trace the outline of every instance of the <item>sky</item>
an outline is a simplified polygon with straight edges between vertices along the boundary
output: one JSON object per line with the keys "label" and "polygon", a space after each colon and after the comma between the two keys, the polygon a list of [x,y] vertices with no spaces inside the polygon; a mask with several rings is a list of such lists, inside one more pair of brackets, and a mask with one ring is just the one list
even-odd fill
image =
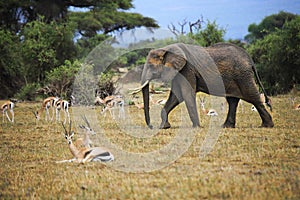
{"label": "sky", "polygon": [[162,29],[168,30],[168,26],[172,23],[178,28],[179,28],[178,22],[183,22],[184,19],[189,22],[193,22],[202,17],[204,21],[208,20],[212,22],[215,20],[218,25],[226,30],[225,39],[243,39],[248,33],[248,26],[253,23],[259,24],[266,16],[279,13],[281,11],[289,12],[296,14],[300,14],[300,0],[244,0],[133,0],[133,4],[135,8],[129,11],[140,13],[144,16],[154,18]]}

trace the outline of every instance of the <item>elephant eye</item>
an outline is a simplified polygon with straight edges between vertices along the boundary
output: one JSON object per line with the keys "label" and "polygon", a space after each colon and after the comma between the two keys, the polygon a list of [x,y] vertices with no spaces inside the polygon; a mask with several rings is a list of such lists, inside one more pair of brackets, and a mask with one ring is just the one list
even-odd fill
{"label": "elephant eye", "polygon": [[156,59],[160,59],[160,56],[159,56],[155,54],[154,56],[153,54],[153,58]]}

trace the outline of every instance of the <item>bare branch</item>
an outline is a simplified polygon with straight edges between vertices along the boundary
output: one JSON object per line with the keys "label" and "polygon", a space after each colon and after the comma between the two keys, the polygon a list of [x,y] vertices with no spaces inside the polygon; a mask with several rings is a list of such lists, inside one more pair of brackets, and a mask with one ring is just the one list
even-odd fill
{"label": "bare branch", "polygon": [[171,25],[168,25],[168,29],[176,36],[178,36],[179,32],[176,28],[174,24],[172,22]]}
{"label": "bare branch", "polygon": [[201,18],[197,20],[197,21],[193,23],[194,22],[189,22],[189,25],[190,33],[193,34],[193,28],[197,29],[195,30],[200,30],[201,29],[201,25],[204,21],[203,22],[203,18],[201,15]]}
{"label": "bare branch", "polygon": [[186,19],[184,19],[182,23],[178,22],[179,26],[180,24],[181,29],[180,34],[183,35],[185,34],[184,29],[184,28],[187,23]]}

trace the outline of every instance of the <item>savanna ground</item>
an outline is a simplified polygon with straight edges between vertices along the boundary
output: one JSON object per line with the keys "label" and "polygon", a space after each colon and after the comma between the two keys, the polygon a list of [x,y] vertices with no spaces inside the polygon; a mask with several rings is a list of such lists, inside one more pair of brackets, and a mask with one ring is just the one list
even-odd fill
{"label": "savanna ground", "polygon": [[[135,137],[131,135],[134,131],[138,134],[145,136],[143,131],[147,130],[144,126],[143,111],[133,106],[126,106],[126,118],[119,124],[113,121],[108,113],[105,119],[100,115],[100,108],[88,108],[89,112],[97,112],[97,119],[92,119],[93,123],[100,125],[100,132],[112,142],[125,151],[138,153],[151,152],[163,147],[172,141],[177,134],[190,131],[196,132],[191,145],[175,162],[171,162],[161,169],[145,172],[129,172],[135,170],[125,169],[135,163],[139,164],[139,159],[122,164],[116,152],[115,161],[106,165],[96,162],[83,164],[73,163],[56,163],[56,161],[72,158],[63,135],[63,130],[60,123],[50,123],[43,120],[36,122],[31,111],[39,107],[40,103],[27,102],[17,103],[15,109],[15,124],[1,121],[0,134],[0,199],[7,199],[149,199],[300,199],[300,111],[292,110],[288,96],[273,97],[273,116],[275,127],[271,129],[259,128],[261,123],[258,113],[250,111],[251,104],[244,104],[244,113],[239,106],[237,117],[237,128],[222,130],[211,152],[199,159],[199,152],[209,128],[210,117],[200,114],[202,128],[196,129],[191,129],[191,121],[181,124],[182,116],[186,110],[183,104],[171,113],[170,118],[173,128],[166,130],[153,130],[158,132],[152,137]],[[91,137],[96,147],[101,138],[97,132],[97,136]],[[151,108],[152,114],[159,116],[159,105],[157,109]],[[154,170],[156,163],[143,163]],[[77,136],[82,134],[75,123],[74,124]],[[159,123],[152,119],[155,126]],[[222,122],[225,116],[220,117]]]}

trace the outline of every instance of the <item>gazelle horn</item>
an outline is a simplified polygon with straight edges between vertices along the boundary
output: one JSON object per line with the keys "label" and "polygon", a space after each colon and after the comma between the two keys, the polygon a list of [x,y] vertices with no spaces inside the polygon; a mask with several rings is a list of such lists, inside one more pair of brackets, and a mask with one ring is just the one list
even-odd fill
{"label": "gazelle horn", "polygon": [[128,89],[132,91],[130,94],[132,95],[137,93],[141,91],[149,82],[149,80],[147,80],[143,85],[137,88],[130,89]]}
{"label": "gazelle horn", "polygon": [[62,125],[64,129],[65,133],[65,135],[68,135],[68,133],[65,126],[64,125],[62,121]]}
{"label": "gazelle horn", "polygon": [[89,128],[90,126],[90,125],[85,115],[81,115],[81,116],[83,120],[87,125]]}

